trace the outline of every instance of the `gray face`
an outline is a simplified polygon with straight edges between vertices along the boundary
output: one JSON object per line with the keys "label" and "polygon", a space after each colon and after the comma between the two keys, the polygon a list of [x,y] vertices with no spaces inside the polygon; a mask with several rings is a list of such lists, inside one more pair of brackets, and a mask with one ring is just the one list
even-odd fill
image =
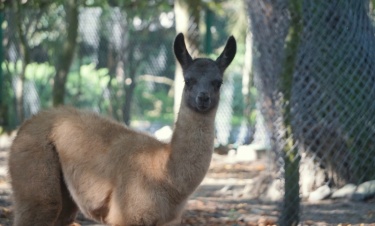
{"label": "gray face", "polygon": [[219,100],[220,94],[220,88],[223,82],[222,77],[222,73],[217,65],[214,60],[206,59],[195,59],[189,67],[185,70],[184,77],[185,81],[184,94],[185,101],[190,108],[198,112],[207,112],[211,110],[217,106]]}
{"label": "gray face", "polygon": [[206,113],[217,107],[220,95],[220,87],[223,81],[223,73],[232,61],[236,53],[236,42],[233,36],[229,38],[222,53],[220,55],[215,61],[207,58],[198,58],[193,60],[186,48],[183,34],[181,33],[176,36],[174,44],[174,51],[176,58],[179,62],[183,70],[183,74],[185,82],[184,93],[183,99],[188,106],[195,111],[201,113]]}

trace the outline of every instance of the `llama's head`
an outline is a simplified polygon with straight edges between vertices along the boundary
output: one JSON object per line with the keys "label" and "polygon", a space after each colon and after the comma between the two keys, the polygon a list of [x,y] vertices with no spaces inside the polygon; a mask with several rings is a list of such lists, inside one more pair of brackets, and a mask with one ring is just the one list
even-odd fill
{"label": "llama's head", "polygon": [[233,36],[229,38],[223,51],[215,61],[207,58],[198,58],[193,60],[187,50],[185,43],[183,34],[179,33],[175,39],[174,46],[174,52],[177,59],[181,65],[185,82],[183,99],[189,108],[193,109],[194,111],[203,113],[208,112],[213,109],[218,105],[220,94],[220,88],[223,82],[223,73],[233,59],[236,53],[236,42]]}

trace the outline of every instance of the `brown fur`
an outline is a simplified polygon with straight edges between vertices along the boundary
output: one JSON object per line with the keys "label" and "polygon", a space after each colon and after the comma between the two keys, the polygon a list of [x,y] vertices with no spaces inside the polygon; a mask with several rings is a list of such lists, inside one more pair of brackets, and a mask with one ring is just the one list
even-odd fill
{"label": "brown fur", "polygon": [[73,224],[78,208],[89,218],[111,225],[122,226],[139,225],[156,226],[177,223],[187,199],[200,183],[208,170],[213,150],[214,126],[217,104],[208,112],[199,112],[191,108],[183,100],[171,142],[165,143],[159,141],[147,134],[130,129],[110,119],[104,118],[96,114],[67,107],[62,107],[41,112],[24,123],[13,143],[9,158],[9,170],[13,192],[15,214],[14,225],[19,226],[55,225],[60,226]]}

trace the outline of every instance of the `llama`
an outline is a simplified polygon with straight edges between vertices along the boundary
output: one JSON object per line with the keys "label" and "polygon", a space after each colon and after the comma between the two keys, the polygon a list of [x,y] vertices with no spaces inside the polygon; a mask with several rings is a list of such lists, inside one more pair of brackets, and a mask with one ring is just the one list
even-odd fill
{"label": "llama", "polygon": [[171,141],[166,143],[157,140],[150,135],[128,128],[121,124],[93,113],[68,107],[60,107],[40,112],[22,125],[11,147],[9,158],[9,171],[13,191],[14,209],[14,226],[53,226],[73,225],[78,209],[87,217],[104,224],[120,226],[140,225],[149,226],[174,225],[178,223],[184,206],[188,198],[200,184],[208,170],[212,155],[215,135],[214,122],[219,100],[220,92],[224,71],[236,55],[236,41],[231,35],[221,55],[215,60],[204,58],[192,59],[186,48],[183,34],[177,34],[174,44],[174,53],[183,70],[185,82],[182,100]]}

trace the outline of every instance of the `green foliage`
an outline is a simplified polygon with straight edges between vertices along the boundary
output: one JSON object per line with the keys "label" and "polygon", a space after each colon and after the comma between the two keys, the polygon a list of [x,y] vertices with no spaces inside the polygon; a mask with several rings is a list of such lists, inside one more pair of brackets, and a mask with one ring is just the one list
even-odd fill
{"label": "green foliage", "polygon": [[[51,106],[51,98],[50,100],[52,90],[53,76],[55,74],[55,70],[53,66],[47,63],[30,63],[26,69],[25,74],[26,82],[32,81],[35,86],[39,96],[41,103],[42,107],[47,107]],[[12,83],[12,79],[21,71],[22,65],[21,61],[17,61],[16,63],[6,62],[3,63],[3,70],[7,75],[9,83]],[[6,89],[8,98],[7,101],[11,103],[14,96],[14,90],[11,86],[11,84],[9,84]]]}
{"label": "green foliage", "polygon": [[[108,69],[96,69],[94,64],[89,64],[87,65],[82,65],[79,71],[74,71],[70,73],[68,79],[66,88],[67,90],[66,103],[87,108],[95,109],[100,103],[103,92],[106,88],[110,78],[108,74]],[[109,101],[107,98],[105,101]]]}
{"label": "green foliage", "polygon": [[[81,107],[79,108],[96,109],[99,107],[101,111],[108,113],[108,108],[111,106],[116,109],[121,109],[124,94],[120,85],[121,81],[117,79],[110,80],[110,76],[107,69],[96,69],[94,64],[81,65],[80,70],[71,71],[67,83],[67,89],[66,104]],[[169,124],[173,124],[173,97],[168,94],[169,89],[164,88],[160,85],[144,81],[138,81],[135,91],[135,106],[133,110],[134,120],[146,120],[163,122]],[[55,71],[55,67],[47,63],[32,63],[27,67],[26,74],[26,81],[32,81],[38,91],[41,107],[46,108],[52,106],[52,102],[51,98],[53,78]],[[242,119],[243,103],[242,105],[243,97],[241,92],[235,91],[233,104],[234,114],[232,121],[232,125],[239,125]],[[17,74],[21,67],[20,61],[15,64],[10,63],[6,66],[10,69],[10,74]],[[234,83],[236,91],[241,89],[241,77],[237,75]],[[255,124],[255,113],[249,116]],[[13,89],[8,89],[9,96],[13,96]],[[117,111],[116,118],[121,118]],[[107,90],[110,82],[111,90]],[[253,95],[256,89],[252,89]],[[4,69],[6,64],[3,64]]]}
{"label": "green foliage", "polygon": [[2,99],[2,104],[1,108],[2,114],[2,119],[0,127],[2,128],[0,133],[9,131],[17,125],[14,117],[10,116],[15,115],[14,106],[13,102],[12,101],[14,97],[14,90],[12,86],[11,75],[11,71],[13,71],[16,69],[15,67],[11,68],[7,67],[7,64],[4,62],[2,62],[2,72],[3,78],[1,86],[2,92],[1,91]]}
{"label": "green foliage", "polygon": [[55,68],[51,65],[47,63],[32,63],[28,65],[28,66],[25,73],[26,81],[32,81],[34,84],[39,96],[42,108],[46,108],[52,105],[51,95],[52,91],[53,77],[55,73]]}
{"label": "green foliage", "polygon": [[[69,105],[93,109],[108,114],[122,121],[124,115],[126,98],[132,92],[134,96],[130,107],[132,118],[139,120],[155,120],[173,123],[173,97],[169,95],[170,85],[156,83],[140,80],[138,76],[145,75],[163,76],[173,80],[175,71],[175,61],[171,47],[175,34],[173,14],[173,1],[155,0],[157,1],[79,0],[80,10],[84,7],[100,7],[102,11],[98,26],[99,40],[96,46],[79,36],[77,42],[78,47],[75,54],[66,85],[65,103]],[[27,65],[26,76],[26,83],[32,82],[39,96],[42,109],[52,106],[52,93],[56,65],[60,62],[58,57],[67,38],[67,24],[65,20],[66,12],[64,8],[65,1],[57,1],[34,0],[22,3],[23,11],[21,17],[21,23],[31,54],[31,63]],[[225,1],[198,1],[200,11],[209,8],[216,14],[213,30],[213,48],[219,52],[228,37],[228,32],[224,29],[227,25],[228,18],[225,9],[232,5]],[[243,97],[240,91],[242,84],[241,80],[244,46],[238,41],[238,55],[226,73],[234,78],[235,89],[233,106],[234,110],[233,123],[239,124],[243,118]],[[21,70],[21,63],[8,63],[8,77],[10,82]],[[14,26],[12,19],[8,18],[5,28],[8,40],[14,40],[17,46],[17,38],[12,30]],[[11,107],[15,99],[14,92],[9,81],[7,101]],[[113,26],[115,22],[121,27],[120,31],[122,40],[114,40]],[[136,87],[131,91],[126,83],[130,79]],[[36,48],[38,54],[42,53],[42,58],[34,55]],[[119,60],[123,61],[121,67],[118,63]],[[21,54],[15,57],[23,59]],[[123,70],[120,75],[117,70]],[[16,115],[13,109],[11,115]],[[9,6],[8,11],[13,10]],[[231,10],[233,16],[235,10]],[[166,22],[166,18],[172,21]],[[165,23],[161,22],[164,17]]]}
{"label": "green foliage", "polygon": [[[96,109],[99,107],[105,112],[111,106],[120,110],[123,102],[123,92],[120,84],[122,80],[114,79],[111,80],[107,69],[96,69],[94,64],[87,64],[81,66],[79,70],[74,70],[70,72],[67,83],[67,99],[66,103],[69,105],[80,106],[81,108]],[[173,97],[169,96],[165,89],[160,89],[150,94],[150,84],[141,80],[137,86],[135,92],[136,103],[140,106],[137,110],[148,119],[156,119],[164,117],[164,121],[172,122],[173,116]],[[32,63],[28,65],[25,76],[27,81],[32,81],[35,87],[38,92],[42,108],[47,108],[52,106],[51,98],[53,78],[55,71],[55,67],[47,63]],[[20,60],[16,63],[3,63],[3,67],[4,71],[8,71],[8,75],[12,75],[16,74],[20,71],[22,66]],[[14,91],[10,86],[7,90],[7,102],[14,96]],[[160,112],[156,105],[159,101],[161,104]],[[111,90],[108,89],[110,83]],[[158,114],[152,113],[157,112]]]}
{"label": "green foliage", "polygon": [[150,87],[151,84],[149,84],[146,82],[140,82],[137,86],[135,93],[135,97],[137,104],[135,105],[140,107],[137,111],[141,114],[135,114],[133,119],[140,120],[145,120],[153,122],[154,121],[160,122],[172,125],[174,117],[173,110],[173,106],[174,100],[173,96],[168,95],[168,92],[161,90],[158,91]]}

